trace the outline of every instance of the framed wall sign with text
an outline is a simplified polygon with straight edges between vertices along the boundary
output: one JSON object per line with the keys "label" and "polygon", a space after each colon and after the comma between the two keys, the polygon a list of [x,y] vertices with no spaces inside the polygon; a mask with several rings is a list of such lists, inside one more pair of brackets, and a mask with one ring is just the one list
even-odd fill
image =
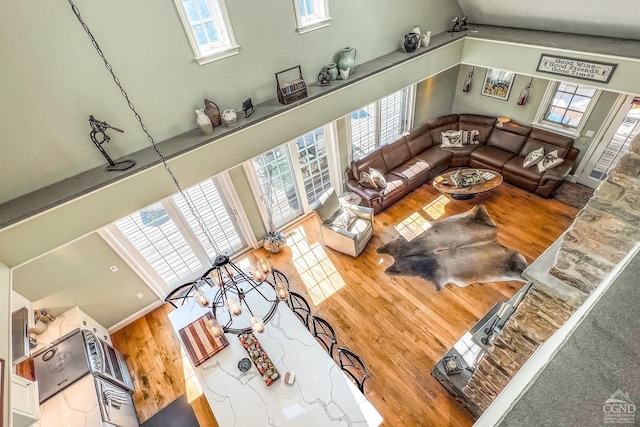
{"label": "framed wall sign with text", "polygon": [[567,76],[582,79],[608,83],[617,65],[608,63],[597,62],[551,55],[542,54],[537,67],[537,71],[553,74]]}

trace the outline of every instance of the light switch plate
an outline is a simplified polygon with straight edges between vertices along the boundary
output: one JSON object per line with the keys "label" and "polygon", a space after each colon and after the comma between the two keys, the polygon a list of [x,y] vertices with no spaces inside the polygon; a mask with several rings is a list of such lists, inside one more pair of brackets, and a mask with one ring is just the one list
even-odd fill
{"label": "light switch plate", "polygon": [[590,138],[594,136],[594,131],[590,130],[588,130],[585,132],[585,136]]}

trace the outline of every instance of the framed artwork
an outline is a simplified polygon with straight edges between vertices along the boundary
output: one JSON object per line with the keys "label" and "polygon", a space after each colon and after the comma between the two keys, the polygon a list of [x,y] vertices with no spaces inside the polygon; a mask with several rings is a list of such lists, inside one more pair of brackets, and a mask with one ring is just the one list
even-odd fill
{"label": "framed artwork", "polygon": [[507,101],[509,97],[515,76],[515,73],[508,71],[488,68],[486,72],[482,88],[481,94],[487,96],[496,98]]}

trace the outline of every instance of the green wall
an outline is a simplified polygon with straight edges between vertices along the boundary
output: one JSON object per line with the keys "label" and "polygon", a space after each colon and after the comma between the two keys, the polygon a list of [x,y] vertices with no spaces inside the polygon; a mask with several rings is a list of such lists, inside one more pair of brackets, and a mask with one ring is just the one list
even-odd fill
{"label": "green wall", "polygon": [[[472,113],[508,117],[517,122],[526,125],[531,125],[534,120],[548,86],[551,80],[534,77],[531,86],[529,99],[524,106],[517,105],[517,100],[521,90],[531,80],[531,76],[516,74],[508,101],[506,101],[482,95],[481,90],[487,68],[474,66],[473,82],[471,91],[466,93],[462,91],[463,82],[472,68],[472,65],[462,64],[458,73],[453,106],[453,113]],[[615,102],[618,97],[618,93],[603,90],[590,116],[586,123],[581,136],[576,138],[574,146],[579,150],[576,166],[581,161],[585,153],[593,142]],[[589,137],[584,135],[589,130],[593,131],[595,136]]]}
{"label": "green wall", "polygon": [[[107,2],[77,0],[76,4],[156,141],[162,141],[196,127],[194,109],[202,106],[203,98],[213,99],[221,109],[240,108],[241,101],[251,96],[255,105],[275,96],[275,72],[300,64],[307,82],[314,82],[322,66],[337,59],[338,49],[351,45],[358,50],[357,63],[362,63],[396,50],[402,36],[415,25],[437,34],[446,31],[450,17],[462,14],[458,2],[446,0],[405,0],[399,4],[385,0],[330,1],[331,26],[301,35],[296,32],[293,1],[226,1],[228,11],[240,50],[238,55],[201,66],[197,64],[173,2],[150,0],[112,0]],[[3,166],[0,170],[0,203],[106,163],[88,138],[89,128],[87,121],[90,114],[126,131],[113,136],[107,150],[114,159],[149,146],[146,138],[67,3],[24,0],[16,2],[1,2],[0,15],[9,17],[0,27],[0,61],[3,71],[0,81],[1,104],[0,127],[3,140],[13,142],[3,147]],[[22,173],[28,160],[29,174]]]}
{"label": "green wall", "polygon": [[[13,270],[13,289],[32,302],[34,309],[49,308],[53,315],[58,315],[77,305],[80,309],[102,325],[108,328],[158,301],[157,297],[138,276],[97,233],[92,233],[84,237]],[[108,269],[114,264],[119,270],[114,273]],[[138,299],[136,293],[142,293],[144,298]]]}
{"label": "green wall", "polygon": [[517,74],[515,78],[510,95],[507,101],[487,96],[481,94],[483,83],[487,68],[476,66],[473,71],[471,92],[462,92],[462,85],[473,66],[462,64],[458,75],[453,109],[454,113],[468,113],[494,115],[498,117],[508,117],[517,122],[524,124],[532,124],[541,101],[547,88],[548,80],[544,79],[534,78],[531,86],[529,99],[524,106],[517,105],[517,100],[521,90],[531,80],[530,76]]}
{"label": "green wall", "polygon": [[9,426],[9,417],[10,407],[8,397],[8,393],[10,382],[11,365],[10,354],[10,327],[11,297],[11,273],[9,268],[0,263],[0,358],[5,360],[4,371],[1,373],[4,379],[2,392],[3,400],[1,403],[4,410],[2,416],[2,425]]}
{"label": "green wall", "polygon": [[455,66],[432,77],[419,82],[416,89],[416,96],[414,120],[414,125],[420,124],[434,118],[452,113],[454,104],[455,90],[459,66]]}

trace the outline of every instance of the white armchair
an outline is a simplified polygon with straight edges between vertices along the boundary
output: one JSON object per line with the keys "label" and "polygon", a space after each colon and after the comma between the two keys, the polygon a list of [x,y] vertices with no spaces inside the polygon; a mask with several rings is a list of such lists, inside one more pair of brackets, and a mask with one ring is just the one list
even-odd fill
{"label": "white armchair", "polygon": [[323,244],[340,252],[356,257],[360,254],[372,236],[373,228],[373,208],[351,205],[342,205],[332,187],[321,195],[315,205],[314,210],[320,222],[320,233]]}

